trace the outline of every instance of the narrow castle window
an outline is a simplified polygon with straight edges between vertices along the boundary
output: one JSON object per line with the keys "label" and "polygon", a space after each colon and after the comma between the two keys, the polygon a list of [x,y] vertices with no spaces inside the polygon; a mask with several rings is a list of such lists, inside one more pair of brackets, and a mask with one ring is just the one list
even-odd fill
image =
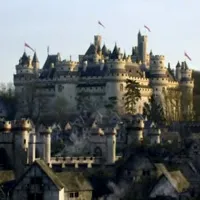
{"label": "narrow castle window", "polygon": [[123,89],[123,84],[120,84],[120,90],[122,93]]}

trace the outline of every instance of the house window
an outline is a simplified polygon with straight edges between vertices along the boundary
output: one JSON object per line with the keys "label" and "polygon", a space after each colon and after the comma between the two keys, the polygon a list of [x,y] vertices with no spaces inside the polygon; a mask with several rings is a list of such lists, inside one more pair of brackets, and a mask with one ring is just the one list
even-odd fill
{"label": "house window", "polygon": [[123,84],[120,84],[120,90],[122,93],[123,89]]}
{"label": "house window", "polygon": [[74,193],[70,193],[70,198],[73,198],[74,197]]}
{"label": "house window", "polygon": [[75,198],[78,198],[79,197],[79,193],[77,192],[75,192]]}

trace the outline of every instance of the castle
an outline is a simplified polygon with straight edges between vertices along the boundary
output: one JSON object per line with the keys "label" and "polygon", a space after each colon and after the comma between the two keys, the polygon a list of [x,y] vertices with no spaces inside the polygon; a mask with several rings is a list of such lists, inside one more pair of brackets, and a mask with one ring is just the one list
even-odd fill
{"label": "castle", "polygon": [[[102,46],[101,36],[98,35],[94,36],[94,43],[90,45],[88,49],[84,55],[79,55],[79,61],[75,62],[71,60],[62,60],[60,54],[52,55],[48,55],[43,67],[40,70],[40,64],[35,51],[33,58],[29,56],[28,57],[25,51],[16,66],[16,73],[14,76],[14,83],[16,90],[20,97],[20,113],[22,117],[27,111],[27,102],[24,97],[27,92],[26,87],[33,84],[36,88],[38,96],[45,98],[45,103],[42,107],[43,111],[46,113],[50,112],[56,99],[60,97],[65,99],[67,103],[67,109],[73,112],[77,111],[79,102],[77,100],[79,96],[86,98],[94,106],[101,108],[108,102],[110,97],[116,97],[117,101],[117,105],[119,109],[123,107],[124,101],[124,96],[127,78],[137,81],[140,86],[141,98],[137,103],[136,113],[142,113],[144,103],[148,101],[152,93],[162,98],[164,89],[173,88],[178,88],[184,91],[183,95],[192,97],[194,84],[192,77],[192,70],[189,69],[186,62],[178,63],[175,70],[171,69],[170,64],[166,68],[165,57],[162,55],[153,55],[152,50],[148,55],[147,50],[148,38],[139,32],[138,35],[138,42],[137,46],[132,48],[132,54],[127,56],[124,52],[122,54],[116,43],[112,52],[104,45]],[[185,109],[192,109],[192,100],[191,100]],[[41,99],[36,102],[41,103]]]}

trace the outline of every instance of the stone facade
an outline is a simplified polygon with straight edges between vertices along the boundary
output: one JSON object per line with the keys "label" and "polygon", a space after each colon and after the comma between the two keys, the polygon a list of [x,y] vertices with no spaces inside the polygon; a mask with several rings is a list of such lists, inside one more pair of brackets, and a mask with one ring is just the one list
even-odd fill
{"label": "stone facade", "polygon": [[[71,60],[62,60],[60,54],[50,55],[49,54],[42,69],[39,68],[39,61],[35,52],[33,58],[24,53],[16,67],[16,73],[14,76],[14,84],[17,92],[20,96],[21,103],[20,106],[21,115],[24,115],[27,111],[27,102],[25,98],[27,92],[26,87],[31,84],[37,87],[37,94],[45,98],[45,103],[42,107],[44,112],[48,112],[52,110],[52,105],[58,97],[65,98],[67,103],[68,110],[75,112],[79,105],[77,100],[80,94],[85,94],[85,99],[89,101],[93,107],[100,109],[102,107],[108,102],[110,97],[116,97],[119,110],[121,110],[124,102],[124,96],[126,84],[125,82],[127,78],[137,81],[140,85],[141,99],[137,104],[137,113],[142,113],[144,103],[147,102],[152,93],[161,97],[163,95],[162,90],[169,88],[175,88],[179,86],[185,91],[183,95],[192,95],[194,84],[192,78],[192,70],[190,70],[185,62],[176,64],[176,74],[169,66],[167,69],[165,62],[165,57],[161,55],[155,55],[151,52],[147,54],[147,36],[143,36],[138,32],[138,46],[133,47],[131,55],[127,56],[121,52],[116,44],[112,52],[106,46],[101,44],[101,36],[94,36],[94,44],[91,44],[85,54],[79,56],[79,61],[75,62]],[[192,100],[188,105],[188,109],[192,109]],[[41,104],[41,99],[37,101]]]}

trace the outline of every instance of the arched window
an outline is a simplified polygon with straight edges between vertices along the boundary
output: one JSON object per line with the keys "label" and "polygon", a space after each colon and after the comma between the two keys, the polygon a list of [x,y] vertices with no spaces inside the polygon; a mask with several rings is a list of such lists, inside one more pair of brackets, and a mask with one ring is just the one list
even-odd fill
{"label": "arched window", "polygon": [[120,84],[120,91],[123,92],[123,88],[124,90],[123,85],[123,84]]}

